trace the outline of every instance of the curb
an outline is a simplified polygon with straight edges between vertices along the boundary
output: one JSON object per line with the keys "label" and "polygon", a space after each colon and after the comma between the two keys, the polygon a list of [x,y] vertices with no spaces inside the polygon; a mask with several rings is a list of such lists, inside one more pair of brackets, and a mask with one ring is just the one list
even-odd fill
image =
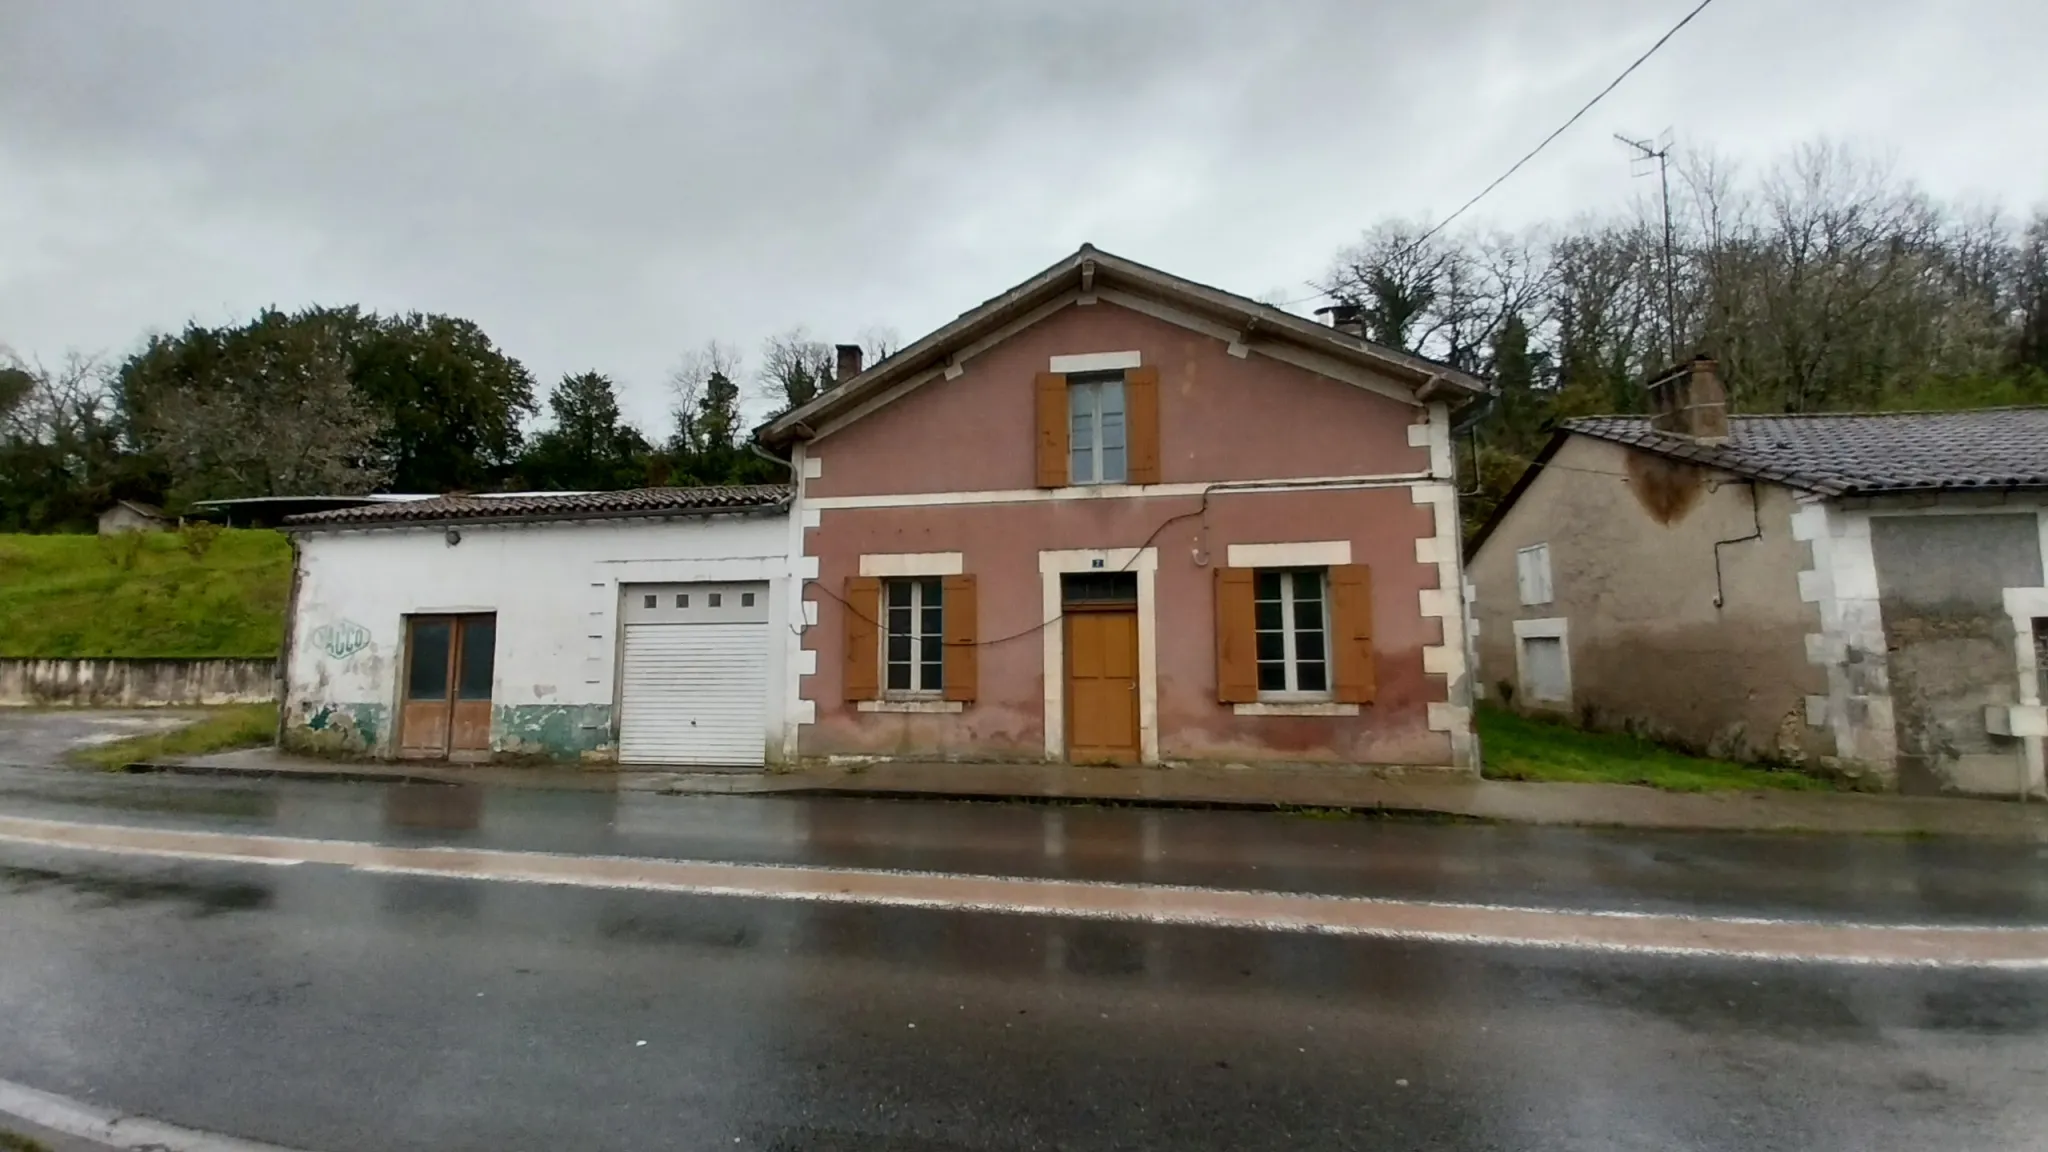
{"label": "curb", "polygon": [[92,1147],[127,1152],[296,1152],[288,1148],[199,1131],[139,1116],[130,1115],[0,1079],[0,1124],[17,1117],[32,1127],[89,1143]]}
{"label": "curb", "polygon": [[393,783],[439,785],[457,785],[465,782],[444,776],[397,772],[380,772],[340,768],[280,771],[267,769],[179,762],[141,761],[120,766],[109,771],[130,775],[167,774],[218,777],[231,777],[273,780],[301,780],[319,783]]}

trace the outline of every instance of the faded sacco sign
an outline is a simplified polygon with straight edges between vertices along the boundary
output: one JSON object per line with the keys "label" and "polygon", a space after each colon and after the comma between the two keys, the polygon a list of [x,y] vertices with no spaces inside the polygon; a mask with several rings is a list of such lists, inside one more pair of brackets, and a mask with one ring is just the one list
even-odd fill
{"label": "faded sacco sign", "polygon": [[334,659],[344,659],[367,647],[371,640],[368,628],[345,619],[334,623],[320,625],[311,632],[310,639],[313,645]]}

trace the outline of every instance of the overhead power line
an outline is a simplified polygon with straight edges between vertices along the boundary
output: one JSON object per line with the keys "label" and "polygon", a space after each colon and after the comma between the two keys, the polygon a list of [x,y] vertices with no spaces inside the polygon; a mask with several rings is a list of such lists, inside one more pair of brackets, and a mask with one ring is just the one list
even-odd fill
{"label": "overhead power line", "polygon": [[1714,0],[1702,0],[1574,114],[1504,172],[1456,210],[1417,239],[1411,247],[1418,248],[1506,181],[1578,121],[1711,4]]}
{"label": "overhead power line", "polygon": [[[1487,196],[1533,159],[1619,86],[1622,82],[1712,4],[1714,0],[1701,1],[1567,120],[1474,196],[1438,223],[1428,229],[1403,251],[1411,252],[1416,250]],[[1284,308],[1328,295],[1318,287],[1316,294],[1282,302],[1275,306]]]}

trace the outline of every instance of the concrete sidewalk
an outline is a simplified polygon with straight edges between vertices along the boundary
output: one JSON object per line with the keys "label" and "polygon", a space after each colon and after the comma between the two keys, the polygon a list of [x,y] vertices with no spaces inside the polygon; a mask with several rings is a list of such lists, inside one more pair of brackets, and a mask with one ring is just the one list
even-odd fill
{"label": "concrete sidewalk", "polygon": [[1673,793],[1639,786],[1473,780],[1436,774],[1402,777],[1345,768],[1099,768],[1060,764],[893,763],[779,773],[601,770],[333,762],[256,749],[141,766],[136,770],[338,781],[462,783],[561,790],[612,790],[678,794],[837,794],[919,799],[1054,800],[1179,806],[1325,808],[1536,824],[1700,830],[1961,836],[2048,843],[2048,804],[1814,792]]}

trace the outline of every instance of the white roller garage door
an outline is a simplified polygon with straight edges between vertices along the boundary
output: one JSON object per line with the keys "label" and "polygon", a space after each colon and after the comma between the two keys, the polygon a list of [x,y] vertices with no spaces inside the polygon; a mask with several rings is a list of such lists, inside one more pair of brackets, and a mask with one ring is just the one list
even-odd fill
{"label": "white roller garage door", "polygon": [[759,767],[764,759],[768,640],[766,583],[756,584],[686,584],[629,586],[626,590],[621,706],[620,759],[624,763]]}

